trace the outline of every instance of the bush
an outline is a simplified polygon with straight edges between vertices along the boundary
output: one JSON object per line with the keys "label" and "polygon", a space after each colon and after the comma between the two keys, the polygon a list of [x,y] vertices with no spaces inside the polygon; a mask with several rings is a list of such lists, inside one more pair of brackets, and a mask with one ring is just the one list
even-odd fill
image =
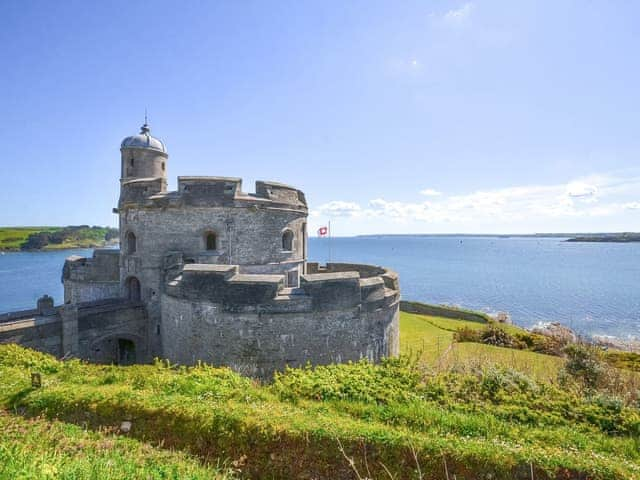
{"label": "bush", "polygon": [[468,342],[481,343],[481,330],[468,327],[465,326],[459,329],[455,332],[453,337],[455,342]]}
{"label": "bush", "polygon": [[556,356],[563,356],[567,342],[557,337],[528,332],[523,331],[523,332],[516,333],[515,338],[527,349],[534,352]]}
{"label": "bush", "polygon": [[640,353],[631,352],[615,351],[608,351],[604,356],[604,360],[611,365],[615,367],[640,372]]}
{"label": "bush", "polygon": [[488,345],[510,348],[523,348],[523,344],[510,334],[503,329],[495,325],[491,325],[481,332],[481,342]]}
{"label": "bush", "polygon": [[564,350],[567,356],[567,362],[564,369],[568,375],[583,385],[588,388],[596,388],[602,384],[605,378],[606,370],[604,363],[600,359],[601,353],[596,347],[579,344],[570,344]]}

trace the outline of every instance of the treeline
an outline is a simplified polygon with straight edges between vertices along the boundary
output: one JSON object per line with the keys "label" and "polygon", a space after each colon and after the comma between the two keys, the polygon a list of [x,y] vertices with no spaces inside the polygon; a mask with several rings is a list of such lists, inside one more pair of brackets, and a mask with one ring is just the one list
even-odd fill
{"label": "treeline", "polygon": [[94,226],[82,225],[80,226],[69,226],[53,231],[45,231],[33,233],[28,236],[25,242],[20,246],[21,250],[38,250],[47,247],[54,247],[63,248],[68,246],[73,247],[92,246],[101,245],[118,237],[118,230],[113,228]]}

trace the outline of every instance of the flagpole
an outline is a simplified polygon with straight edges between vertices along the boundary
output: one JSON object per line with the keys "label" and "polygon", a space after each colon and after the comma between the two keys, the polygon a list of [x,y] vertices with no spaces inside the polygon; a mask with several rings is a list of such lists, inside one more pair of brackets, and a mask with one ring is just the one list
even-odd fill
{"label": "flagpole", "polygon": [[328,224],[328,245],[329,255],[328,253],[329,258],[328,263],[332,262],[331,261],[331,223],[329,219]]}

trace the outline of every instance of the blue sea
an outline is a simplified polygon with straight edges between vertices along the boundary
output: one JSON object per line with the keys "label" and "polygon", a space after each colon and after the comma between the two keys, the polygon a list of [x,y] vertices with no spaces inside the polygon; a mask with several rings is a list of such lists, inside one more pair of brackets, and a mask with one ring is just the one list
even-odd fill
{"label": "blue sea", "polygon": [[[330,242],[331,260],[383,265],[399,272],[403,299],[455,305],[494,313],[500,311],[509,313],[514,323],[530,327],[540,322],[559,321],[583,334],[640,337],[640,243],[573,243],[561,238],[514,237],[422,236],[375,236],[325,239],[311,238],[309,244],[310,261],[328,261]],[[62,302],[63,291],[60,279],[64,258],[72,254],[91,255],[91,250],[69,250],[57,252],[25,252],[0,254],[0,312],[33,308],[38,297],[45,293],[52,295],[58,304]]]}

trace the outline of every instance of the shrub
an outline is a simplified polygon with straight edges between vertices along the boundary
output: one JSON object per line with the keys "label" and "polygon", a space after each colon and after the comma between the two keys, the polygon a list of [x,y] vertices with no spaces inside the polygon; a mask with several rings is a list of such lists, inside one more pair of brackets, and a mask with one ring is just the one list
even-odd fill
{"label": "shrub", "polygon": [[523,348],[523,344],[514,337],[503,329],[495,325],[491,325],[481,332],[481,342],[490,345],[511,348]]}
{"label": "shrub", "polygon": [[481,330],[468,327],[465,326],[459,329],[455,332],[453,337],[455,342],[468,342],[481,343]]}
{"label": "shrub", "polygon": [[596,347],[579,344],[570,344],[564,350],[567,356],[567,362],[564,369],[566,373],[583,385],[588,388],[596,388],[604,382],[606,370],[604,364],[600,359],[601,353]]}
{"label": "shrub", "polygon": [[635,371],[640,373],[640,353],[631,352],[615,351],[608,351],[604,356],[604,360],[611,365],[616,367]]}

